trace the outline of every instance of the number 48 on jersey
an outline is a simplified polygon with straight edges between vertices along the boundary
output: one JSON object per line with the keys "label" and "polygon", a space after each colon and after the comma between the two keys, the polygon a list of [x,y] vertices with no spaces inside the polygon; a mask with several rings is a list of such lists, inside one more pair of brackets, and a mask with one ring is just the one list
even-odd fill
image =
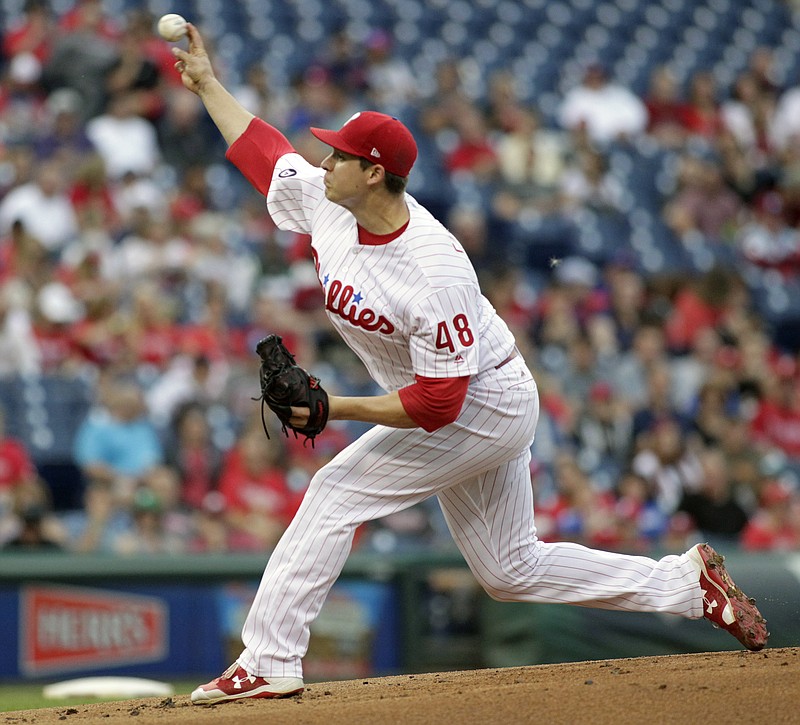
{"label": "number 48 on jersey", "polygon": [[468,318],[462,312],[453,318],[452,323],[448,324],[446,321],[440,321],[437,326],[436,345],[437,349],[445,349],[451,352],[455,352],[456,348],[454,342],[454,333],[462,347],[470,347],[474,342],[474,336],[469,324]]}

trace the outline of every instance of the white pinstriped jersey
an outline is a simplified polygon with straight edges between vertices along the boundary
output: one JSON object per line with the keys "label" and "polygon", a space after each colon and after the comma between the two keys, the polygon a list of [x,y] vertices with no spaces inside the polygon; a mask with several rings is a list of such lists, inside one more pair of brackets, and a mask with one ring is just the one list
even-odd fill
{"label": "white pinstriped jersey", "polygon": [[462,246],[443,225],[409,195],[405,195],[411,219],[404,233],[386,245],[360,245],[355,218],[349,211],[325,198],[322,169],[309,164],[299,154],[289,153],[278,159],[267,197],[268,211],[279,228],[311,235],[313,252],[329,318],[343,339],[362,360],[373,379],[388,392],[413,384],[415,375],[436,378],[475,375],[504,361],[515,347],[513,335],[480,290],[475,271]]}

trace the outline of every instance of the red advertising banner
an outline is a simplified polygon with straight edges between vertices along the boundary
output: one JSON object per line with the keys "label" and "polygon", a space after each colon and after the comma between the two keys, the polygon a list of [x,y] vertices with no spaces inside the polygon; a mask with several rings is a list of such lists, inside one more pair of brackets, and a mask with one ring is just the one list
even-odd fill
{"label": "red advertising banner", "polygon": [[20,670],[28,674],[58,673],[86,669],[159,661],[165,657],[167,648],[167,607],[159,598],[103,590],[56,586],[29,586],[20,591],[20,621],[19,644]]}

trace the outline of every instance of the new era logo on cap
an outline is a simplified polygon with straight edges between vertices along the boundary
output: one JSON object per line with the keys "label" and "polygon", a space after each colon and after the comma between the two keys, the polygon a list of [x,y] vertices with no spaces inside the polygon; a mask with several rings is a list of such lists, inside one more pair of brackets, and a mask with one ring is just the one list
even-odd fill
{"label": "new era logo on cap", "polygon": [[335,149],[364,158],[380,159],[380,164],[390,173],[403,177],[407,177],[417,157],[417,146],[410,132],[397,118],[370,110],[354,114],[342,127],[339,131],[311,128],[312,134]]}

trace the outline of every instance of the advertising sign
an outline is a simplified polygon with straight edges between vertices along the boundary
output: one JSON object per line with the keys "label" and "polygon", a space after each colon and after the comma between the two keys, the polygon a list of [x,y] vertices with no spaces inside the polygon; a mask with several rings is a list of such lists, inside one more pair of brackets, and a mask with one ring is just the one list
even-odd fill
{"label": "advertising sign", "polygon": [[164,659],[166,653],[168,619],[167,608],[160,598],[127,593],[59,586],[27,586],[20,591],[19,663],[21,672],[31,675],[81,670],[89,666],[93,668],[153,662]]}

